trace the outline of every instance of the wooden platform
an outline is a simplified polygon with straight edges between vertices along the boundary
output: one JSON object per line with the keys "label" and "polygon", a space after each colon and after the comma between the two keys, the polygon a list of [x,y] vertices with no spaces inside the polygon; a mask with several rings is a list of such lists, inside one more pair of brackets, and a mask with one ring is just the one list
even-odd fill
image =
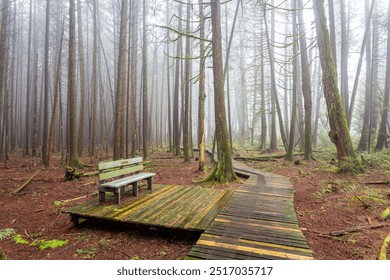
{"label": "wooden platform", "polygon": [[155,185],[154,190],[130,202],[119,204],[99,204],[97,199],[86,202],[75,207],[64,209],[63,212],[71,215],[73,219],[84,218],[93,218],[128,223],[179,229],[183,229],[202,232],[206,229],[233,193],[231,190],[222,190],[198,187],[174,186],[161,186]]}
{"label": "wooden platform", "polygon": [[186,259],[290,259],[305,260],[312,259],[312,254],[298,225],[293,204],[294,188],[285,177],[270,174],[262,173],[238,162],[234,162],[236,172],[248,175],[248,179],[231,197],[189,253]]}

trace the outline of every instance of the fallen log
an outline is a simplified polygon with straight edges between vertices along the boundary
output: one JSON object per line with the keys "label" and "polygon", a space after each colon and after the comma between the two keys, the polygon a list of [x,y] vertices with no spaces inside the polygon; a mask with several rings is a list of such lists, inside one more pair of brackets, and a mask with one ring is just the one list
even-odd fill
{"label": "fallen log", "polygon": [[380,215],[380,218],[383,220],[385,220],[390,217],[390,206],[384,210]]}
{"label": "fallen log", "polygon": [[16,195],[17,194],[25,188],[35,177],[39,174],[41,170],[39,170],[24,183],[15,190],[11,192],[12,195]]}
{"label": "fallen log", "polygon": [[383,227],[389,225],[388,223],[381,223],[379,224],[365,225],[353,227],[342,230],[334,231],[329,234],[332,236],[342,236],[351,233],[356,232],[367,229],[374,229]]}
{"label": "fallen log", "polygon": [[371,185],[389,185],[390,187],[390,181],[370,181],[368,182],[364,182],[364,184]]}
{"label": "fallen log", "polygon": [[83,195],[85,196],[82,196],[70,199],[64,200],[62,202],[63,204],[74,201],[82,199],[87,197],[87,195]]}
{"label": "fallen log", "polygon": [[389,259],[387,257],[388,248],[390,243],[390,232],[384,239],[381,245],[380,250],[378,256],[378,260],[385,260]]}

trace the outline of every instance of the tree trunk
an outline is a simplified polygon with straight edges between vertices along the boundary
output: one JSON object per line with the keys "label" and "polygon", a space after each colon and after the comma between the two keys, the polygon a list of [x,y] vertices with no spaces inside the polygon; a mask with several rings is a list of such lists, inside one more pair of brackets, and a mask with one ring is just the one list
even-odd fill
{"label": "tree trunk", "polygon": [[[199,87],[198,122],[198,134],[199,156],[199,171],[205,171],[205,101],[206,95],[205,88],[206,90],[205,79],[205,44],[202,39],[199,44],[200,44],[200,54]],[[201,39],[205,37],[205,25],[204,10],[203,12],[204,7],[203,0],[199,0],[200,9],[199,13],[200,23],[199,30]]]}
{"label": "tree trunk", "polygon": [[[173,106],[173,139],[174,155],[179,157],[180,153],[180,138],[179,115],[179,103],[180,81],[180,65],[181,65],[179,57],[181,57],[182,49],[182,40],[181,35],[177,40],[177,48],[176,53],[176,57],[175,74],[175,83],[174,87]],[[182,14],[182,9],[180,3],[178,6],[179,12],[178,31],[182,33],[182,24],[181,20]]]}
{"label": "tree trunk", "polygon": [[44,83],[44,101],[43,116],[44,114],[43,121],[43,134],[42,153],[42,157],[43,163],[47,168],[49,164],[48,153],[48,134],[49,126],[48,128],[49,122],[49,90],[50,92],[49,83],[49,51],[50,17],[50,0],[46,0],[46,17],[45,40],[45,57],[44,62],[45,66]]}
{"label": "tree trunk", "polygon": [[[388,115],[389,110],[390,88],[390,20],[388,20],[387,39],[387,52],[386,69],[385,88],[383,104],[383,110],[381,115],[381,119],[376,146],[375,150],[382,150],[386,145],[388,137],[387,131]],[[390,12],[390,0],[389,3],[389,7],[388,11]]]}
{"label": "tree trunk", "polygon": [[80,89],[80,100],[79,117],[78,148],[78,152],[79,156],[82,156],[84,143],[84,139],[85,109],[86,111],[85,102],[85,95],[86,97],[85,88],[86,84],[85,73],[85,69],[84,46],[82,22],[82,11],[81,0],[77,0],[77,9],[78,31],[78,41],[79,63],[79,75],[80,81],[79,79]]}
{"label": "tree trunk", "polygon": [[32,23],[32,7],[33,3],[32,0],[30,0],[29,15],[29,21],[28,46],[27,71],[27,75],[26,102],[25,123],[25,140],[24,155],[30,155],[30,117],[31,119],[30,112],[30,95],[31,71],[31,51]]}
{"label": "tree trunk", "polygon": [[132,27],[131,32],[131,39],[132,43],[131,52],[131,108],[131,120],[130,124],[131,142],[131,157],[136,157],[137,137],[138,133],[137,124],[137,57],[138,35],[137,29],[138,27],[138,6],[133,0],[131,3],[132,7],[131,24]]}
{"label": "tree trunk", "polygon": [[337,153],[337,157],[340,162],[348,159],[346,158],[352,158],[360,168],[359,162],[356,160],[350,136],[346,117],[339,92],[335,68],[330,41],[329,32],[326,23],[326,19],[324,5],[322,0],[313,0],[313,6],[315,18],[315,22],[317,33],[317,41],[319,49],[320,59],[322,68],[323,76],[324,95],[326,100],[328,114],[330,129],[329,136],[332,142],[336,145]]}
{"label": "tree trunk", "polygon": [[[190,105],[190,60],[191,55],[190,44],[190,38],[186,35],[185,60],[185,73],[184,84],[185,88],[184,101],[184,112],[183,135],[184,162],[190,162],[190,146],[189,133],[190,125],[189,121]],[[185,33],[190,33],[190,15],[191,7],[190,3],[187,3],[187,18],[186,29]]]}
{"label": "tree trunk", "polygon": [[68,149],[69,153],[68,161],[68,165],[72,167],[76,168],[80,167],[78,156],[78,152],[77,115],[77,104],[76,81],[76,41],[75,12],[75,4],[74,0],[70,0],[69,4],[69,36],[68,71],[68,123],[69,121],[68,130],[68,139],[69,145]]}
{"label": "tree trunk", "polygon": [[121,5],[121,13],[119,43],[117,79],[115,101],[115,110],[114,114],[115,118],[114,120],[115,124],[114,137],[114,161],[124,157],[124,125],[125,103],[126,79],[126,39],[127,35],[128,1],[126,0],[122,0]]}
{"label": "tree trunk", "polygon": [[146,30],[147,26],[146,24],[147,20],[146,21],[147,16],[146,1],[143,1],[143,43],[142,58],[143,56],[142,64],[142,68],[143,74],[142,72],[143,86],[142,96],[143,120],[143,156],[145,161],[148,157],[148,102],[148,80],[147,78],[148,74],[148,70],[147,66],[148,62],[147,34]]}
{"label": "tree trunk", "polygon": [[301,59],[302,79],[302,90],[304,102],[304,106],[305,114],[304,119],[305,125],[304,146],[305,160],[312,160],[312,98],[311,94],[312,90],[311,85],[311,78],[310,67],[308,58],[306,38],[306,32],[303,17],[303,0],[298,0],[298,7],[299,29],[300,37],[299,35],[300,47],[301,52],[300,55]]}
{"label": "tree trunk", "polygon": [[[293,49],[293,87],[291,107],[292,107],[291,112],[290,134],[289,139],[289,143],[287,152],[286,157],[287,160],[293,160],[293,155],[295,144],[295,136],[297,117],[297,89],[299,82],[299,77],[298,72],[299,74],[298,51],[298,38],[297,30],[296,13],[292,13],[292,17]],[[293,4],[291,9],[296,10],[296,0],[292,0]]]}
{"label": "tree trunk", "polygon": [[[278,95],[276,83],[274,61],[274,55],[270,40],[269,35],[267,20],[265,16],[266,12],[266,8],[264,8],[264,16],[265,30],[267,42],[267,47],[270,61],[271,79],[272,104],[272,114],[275,114],[275,109],[278,116],[280,133],[285,150],[287,151],[287,146],[288,146],[283,123],[283,117],[281,111]],[[277,150],[277,143],[275,135],[276,135],[276,116],[272,116],[272,134],[271,141],[270,150]]]}
{"label": "tree trunk", "polygon": [[98,51],[99,53],[98,46],[98,4],[98,0],[92,0],[92,6],[93,27],[92,60],[91,93],[91,112],[90,127],[91,125],[90,132],[90,139],[89,155],[90,157],[94,156],[95,152],[96,131],[97,125],[97,113],[96,115],[97,107],[97,100],[99,88],[98,83]]}
{"label": "tree trunk", "polygon": [[370,110],[371,106],[370,101],[372,94],[372,70],[371,72],[372,65],[371,42],[371,31],[370,27],[369,6],[369,0],[365,0],[366,22],[366,29],[367,33],[366,48],[366,77],[365,98],[364,105],[363,124],[360,138],[357,150],[360,151],[366,151],[368,147],[368,142],[370,126]]}
{"label": "tree trunk", "polygon": [[213,65],[214,87],[214,100],[215,116],[216,136],[218,152],[218,160],[216,168],[214,172],[214,179],[219,182],[227,182],[235,180],[236,176],[233,169],[231,150],[227,127],[225,102],[224,95],[224,81],[223,76],[222,53],[221,19],[220,8],[220,0],[212,0],[211,3],[212,38],[212,53]]}
{"label": "tree trunk", "polygon": [[[346,115],[347,117],[349,114],[349,104],[348,81],[348,68],[349,46],[349,33],[347,30],[347,20],[345,8],[345,0],[340,0],[341,29],[340,39],[341,41],[341,54],[340,71],[341,84],[340,88],[341,100],[342,100]],[[337,74],[337,70],[335,69],[335,70]]]}

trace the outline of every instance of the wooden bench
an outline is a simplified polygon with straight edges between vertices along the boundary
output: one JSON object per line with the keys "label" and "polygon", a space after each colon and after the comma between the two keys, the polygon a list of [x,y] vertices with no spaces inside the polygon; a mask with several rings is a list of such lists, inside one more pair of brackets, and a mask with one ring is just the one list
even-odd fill
{"label": "wooden bench", "polygon": [[132,194],[137,197],[138,193],[139,182],[143,180],[147,180],[147,185],[149,190],[152,190],[152,178],[157,174],[153,173],[139,173],[144,169],[142,157],[132,158],[108,162],[99,163],[99,203],[105,202],[105,192],[113,192],[115,201],[118,204],[120,204],[120,198],[125,192],[125,187],[131,185],[132,185]]}

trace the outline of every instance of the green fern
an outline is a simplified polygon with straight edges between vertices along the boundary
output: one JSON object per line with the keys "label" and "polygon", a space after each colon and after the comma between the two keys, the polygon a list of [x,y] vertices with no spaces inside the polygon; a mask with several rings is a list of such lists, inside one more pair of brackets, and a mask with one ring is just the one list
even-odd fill
{"label": "green fern", "polygon": [[39,248],[40,250],[44,250],[50,248],[54,249],[58,247],[61,247],[67,244],[68,242],[68,240],[58,240],[54,239],[56,240],[40,240],[39,243]]}
{"label": "green fern", "polygon": [[28,244],[30,243],[19,234],[17,236],[16,234],[13,238],[13,240],[14,240],[16,244]]}
{"label": "green fern", "polygon": [[0,240],[4,239],[5,238],[9,237],[15,234],[15,230],[12,228],[6,228],[1,230],[0,231]]}

